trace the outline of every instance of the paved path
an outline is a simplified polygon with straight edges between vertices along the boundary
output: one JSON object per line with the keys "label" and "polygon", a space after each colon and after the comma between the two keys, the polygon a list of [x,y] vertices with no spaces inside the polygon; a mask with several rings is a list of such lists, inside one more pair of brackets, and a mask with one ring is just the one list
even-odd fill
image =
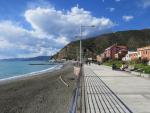
{"label": "paved path", "polygon": [[83,105],[82,108],[83,113],[132,113],[150,113],[150,80],[148,79],[137,77],[132,75],[128,73],[117,71],[112,71],[111,68],[104,66],[100,66],[92,64],[91,66],[84,65],[84,74],[82,94],[84,95],[82,98]]}

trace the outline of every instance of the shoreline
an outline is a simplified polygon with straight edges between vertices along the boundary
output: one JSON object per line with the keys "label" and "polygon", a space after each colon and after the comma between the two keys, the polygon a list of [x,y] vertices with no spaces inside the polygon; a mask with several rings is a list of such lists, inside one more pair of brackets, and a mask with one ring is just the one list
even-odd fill
{"label": "shoreline", "polygon": [[[38,74],[38,76],[31,76],[19,79],[14,80],[10,82],[5,82],[4,84],[0,84],[0,111],[4,113],[51,113],[65,113],[69,111],[70,104],[72,96],[73,91],[75,87],[75,77],[73,71],[73,64],[71,63],[67,63],[69,64],[64,64],[62,68],[51,72],[47,72],[42,74]],[[68,84],[69,84],[69,87],[63,84],[61,80],[59,78],[61,74],[62,79]]]}
{"label": "shoreline", "polygon": [[61,69],[64,65],[65,64],[61,64],[57,65],[53,67],[48,68],[40,71],[37,71],[25,74],[12,76],[13,77],[4,78],[0,79],[0,84],[7,82],[16,81],[14,80],[19,80],[30,77],[37,76],[41,74],[48,73],[49,72],[53,72],[53,71]]}

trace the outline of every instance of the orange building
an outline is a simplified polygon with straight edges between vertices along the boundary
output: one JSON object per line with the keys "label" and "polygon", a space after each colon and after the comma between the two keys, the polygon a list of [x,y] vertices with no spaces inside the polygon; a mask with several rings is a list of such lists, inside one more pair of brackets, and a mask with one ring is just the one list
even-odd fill
{"label": "orange building", "polygon": [[150,46],[146,46],[148,47],[138,48],[137,50],[140,55],[141,55],[141,59],[145,59],[150,60]]}

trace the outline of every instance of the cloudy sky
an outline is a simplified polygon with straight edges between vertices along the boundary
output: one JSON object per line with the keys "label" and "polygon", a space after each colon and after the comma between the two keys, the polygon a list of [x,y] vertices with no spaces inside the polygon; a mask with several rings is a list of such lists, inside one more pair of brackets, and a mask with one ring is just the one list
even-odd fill
{"label": "cloudy sky", "polygon": [[0,58],[29,57],[44,55],[52,55],[54,54],[71,41],[75,40],[75,36],[79,35],[80,25],[95,25],[95,28],[87,28],[83,29],[83,35],[87,37],[100,34],[107,32],[111,32],[120,30],[139,29],[144,29],[150,27],[150,0],[9,0],[9,2],[5,0],[0,0]]}

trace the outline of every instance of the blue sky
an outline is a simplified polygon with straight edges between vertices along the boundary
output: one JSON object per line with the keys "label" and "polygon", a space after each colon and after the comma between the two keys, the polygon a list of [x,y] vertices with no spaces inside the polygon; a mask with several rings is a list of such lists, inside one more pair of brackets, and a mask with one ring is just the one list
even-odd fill
{"label": "blue sky", "polygon": [[93,35],[97,35],[107,31],[109,32],[116,31],[128,30],[133,29],[141,29],[150,28],[150,0],[9,0],[9,2],[5,0],[0,0],[0,58],[25,57],[29,57],[43,55],[53,55],[69,42],[76,39],[73,38],[79,34],[79,27],[82,23],[82,25],[96,25],[97,27],[93,29],[84,29],[83,35],[88,36]]}

